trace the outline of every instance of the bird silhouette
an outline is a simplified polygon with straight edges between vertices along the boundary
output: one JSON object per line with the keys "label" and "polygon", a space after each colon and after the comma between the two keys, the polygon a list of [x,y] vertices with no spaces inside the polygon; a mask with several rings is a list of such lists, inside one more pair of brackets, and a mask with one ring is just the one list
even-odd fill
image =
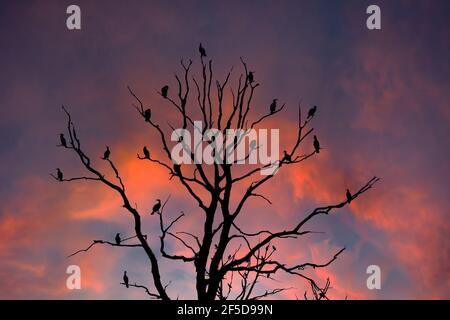
{"label": "bird silhouette", "polygon": [[270,113],[273,114],[276,110],[277,104],[277,100],[279,99],[273,99],[273,100],[270,106]]}
{"label": "bird silhouette", "polygon": [[291,156],[285,151],[287,150],[284,150],[284,159],[288,162],[292,162]]}
{"label": "bird silhouette", "polygon": [[150,109],[146,109],[144,112],[144,117],[146,122],[150,122],[151,115],[151,111]]}
{"label": "bird silhouette", "polygon": [[161,90],[161,95],[165,98],[167,98],[168,94],[169,87],[170,86],[166,85],[162,87]]}
{"label": "bird silhouette", "polygon": [[153,215],[155,213],[159,213],[159,211],[161,207],[161,200],[159,199],[157,199],[157,201],[154,205],[152,209],[151,215]]}
{"label": "bird silhouette", "polygon": [[66,147],[67,147],[67,142],[64,136],[65,135],[61,133],[60,136],[60,138],[61,146]]}
{"label": "bird silhouette", "polygon": [[350,203],[352,200],[352,195],[350,191],[349,190],[348,188],[346,191],[346,196],[348,204],[350,204]]}
{"label": "bird silhouette", "polygon": [[250,71],[248,74],[248,79],[249,83],[253,83],[254,81],[254,72]]}
{"label": "bird silhouette", "polygon": [[206,57],[206,55],[207,57],[206,52],[201,43],[200,43],[199,47],[199,51],[201,55],[201,57]]}
{"label": "bird silhouette", "polygon": [[175,173],[179,175],[181,174],[181,165],[179,164],[174,164],[173,168],[174,168]]}
{"label": "bird silhouette", "polygon": [[149,159],[150,159],[150,153],[146,146],[144,146],[143,149],[144,158]]}
{"label": "bird silhouette", "polygon": [[314,137],[313,145],[315,149],[315,152],[318,153],[319,153],[321,148],[320,149],[320,144],[315,134]]}
{"label": "bird silhouette", "polygon": [[120,245],[121,241],[120,233],[117,233],[115,237],[115,241],[117,245]]}
{"label": "bird silhouette", "polygon": [[57,177],[59,181],[62,181],[63,179],[63,174],[61,170],[59,169],[61,168],[57,168]]}
{"label": "bird silhouette", "polygon": [[317,106],[315,106],[311,108],[308,112],[308,119],[312,118],[312,116],[313,118],[317,110]]}
{"label": "bird silhouette", "polygon": [[124,271],[123,280],[126,287],[129,288],[129,279],[127,275],[127,271]]}
{"label": "bird silhouette", "polygon": [[102,159],[104,160],[108,160],[110,155],[110,151],[109,146],[106,146],[106,150],[105,151]]}

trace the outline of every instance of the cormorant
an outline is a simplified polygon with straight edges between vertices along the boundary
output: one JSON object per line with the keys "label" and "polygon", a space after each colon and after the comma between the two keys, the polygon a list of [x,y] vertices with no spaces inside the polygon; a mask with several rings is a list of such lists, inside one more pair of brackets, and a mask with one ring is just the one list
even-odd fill
{"label": "cormorant", "polygon": [[153,206],[151,214],[152,216],[155,213],[159,213],[159,211],[161,207],[161,203],[160,199],[157,199],[157,203]]}
{"label": "cormorant", "polygon": [[168,94],[169,87],[170,86],[166,85],[162,87],[161,90],[161,95],[165,98],[167,98]]}
{"label": "cormorant", "polygon": [[120,233],[117,233],[115,237],[115,241],[117,245],[120,245],[121,241]]}
{"label": "cormorant", "polygon": [[201,55],[201,57],[206,57],[206,55],[207,57],[206,52],[201,43],[200,43],[199,47],[199,51]]}
{"label": "cormorant", "polygon": [[315,113],[317,110],[317,106],[315,106],[311,108],[308,112],[308,119],[314,117]]}
{"label": "cormorant", "polygon": [[276,110],[277,104],[277,100],[279,99],[273,99],[273,100],[270,106],[270,113],[273,114]]}
{"label": "cormorant", "polygon": [[285,151],[287,150],[284,150],[284,159],[288,162],[292,162],[291,156]]}
{"label": "cormorant", "polygon": [[150,159],[150,153],[146,146],[143,147],[144,158],[149,159]]}
{"label": "cormorant", "polygon": [[61,170],[59,169],[61,168],[57,168],[57,177],[59,181],[62,181],[63,179],[63,174]]}
{"label": "cormorant", "polygon": [[151,111],[150,109],[146,109],[144,112],[144,117],[146,122],[150,122],[151,115]]}
{"label": "cormorant", "polygon": [[127,271],[124,271],[123,280],[126,287],[129,288],[129,280],[127,275]]}
{"label": "cormorant", "polygon": [[352,195],[350,191],[349,190],[348,188],[346,191],[346,196],[348,204],[350,204],[350,203],[352,200]]}
{"label": "cormorant", "polygon": [[248,74],[248,79],[249,83],[253,83],[254,81],[254,74],[251,70]]}
{"label": "cormorant", "polygon": [[67,147],[67,143],[65,137],[64,138],[64,134],[61,133],[60,136],[60,138],[61,146],[66,147]]}
{"label": "cormorant", "polygon": [[316,136],[314,134],[314,138],[313,145],[315,149],[315,152],[318,153],[320,152],[320,144]]}
{"label": "cormorant", "polygon": [[103,160],[107,160],[108,159],[110,155],[110,151],[109,146],[106,146],[106,149],[104,153]]}

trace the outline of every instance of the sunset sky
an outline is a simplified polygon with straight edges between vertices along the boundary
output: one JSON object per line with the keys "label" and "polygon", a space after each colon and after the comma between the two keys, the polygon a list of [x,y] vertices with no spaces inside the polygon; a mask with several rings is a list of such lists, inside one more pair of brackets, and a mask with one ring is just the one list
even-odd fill
{"label": "sunset sky", "polygon": [[[347,249],[329,268],[311,271],[317,281],[331,280],[330,298],[339,299],[450,299],[450,202],[449,192],[450,168],[450,40],[450,1],[375,1],[381,7],[382,29],[373,31],[366,29],[366,8],[374,1],[144,1],[1,1],[0,12],[0,299],[147,299],[146,293],[138,289],[127,289],[119,284],[126,269],[131,282],[151,283],[149,265],[141,248],[98,247],[68,259],[68,255],[89,245],[93,239],[113,239],[116,233],[133,235],[132,221],[115,193],[94,182],[58,183],[48,175],[60,167],[69,178],[84,172],[75,154],[57,147],[59,133],[66,131],[66,118],[61,109],[62,103],[70,110],[84,148],[98,166],[107,170],[99,158],[108,144],[131,198],[145,214],[156,200],[171,197],[166,210],[173,219],[182,209],[188,215],[178,228],[199,231],[203,220],[198,208],[175,178],[170,181],[166,170],[135,158],[145,144],[156,157],[163,153],[157,136],[136,113],[126,86],[131,85],[163,126],[175,116],[173,108],[154,91],[165,84],[176,88],[174,73],[182,71],[179,60],[193,58],[195,73],[199,71],[198,43],[202,42],[213,62],[215,76],[222,81],[233,65],[232,84],[236,84],[238,72],[242,72],[239,57],[244,57],[261,86],[256,90],[253,118],[263,115],[274,97],[287,106],[277,117],[265,123],[267,128],[279,128],[281,141],[292,143],[296,132],[297,105],[300,99],[305,110],[314,105],[320,106],[312,125],[325,150],[300,165],[287,167],[262,189],[273,205],[254,198],[239,221],[250,233],[266,227],[281,230],[295,224],[316,207],[342,202],[346,188],[357,189],[375,175],[382,178],[375,187],[343,209],[313,221],[311,229],[325,232],[302,239],[277,242],[279,260],[289,263],[325,262],[343,246]],[[181,262],[161,261],[163,283],[172,282],[167,292],[173,297],[195,298],[194,269]],[[276,281],[266,280],[259,290],[283,286],[294,287],[277,296],[282,299],[302,298],[307,283],[291,275],[281,274]],[[66,28],[66,7],[72,3],[81,6],[82,30],[70,31]],[[66,289],[66,267],[73,264],[82,267],[82,290]],[[382,277],[381,290],[369,290],[366,286],[368,265],[379,265]],[[156,218],[146,214],[142,217],[144,230],[158,250],[158,227]],[[305,141],[306,150],[312,149],[312,141]],[[169,247],[174,253],[181,248]]]}

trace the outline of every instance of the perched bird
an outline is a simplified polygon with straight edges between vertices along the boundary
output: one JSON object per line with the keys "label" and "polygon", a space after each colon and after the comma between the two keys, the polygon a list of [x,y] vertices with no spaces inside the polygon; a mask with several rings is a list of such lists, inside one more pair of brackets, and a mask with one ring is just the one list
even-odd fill
{"label": "perched bird", "polygon": [[254,81],[254,72],[250,71],[248,74],[248,79],[249,83],[253,83]]}
{"label": "perched bird", "polygon": [[126,287],[129,288],[129,280],[127,275],[127,271],[124,271],[123,280]]}
{"label": "perched bird", "polygon": [[64,134],[61,133],[60,136],[60,138],[61,146],[66,147],[67,147],[67,143],[65,137],[64,138]]}
{"label": "perched bird", "polygon": [[318,153],[319,153],[321,148],[320,149],[320,144],[316,136],[314,134],[314,138],[313,145],[315,149],[315,152]]}
{"label": "perched bird", "polygon": [[159,213],[159,211],[161,207],[161,203],[160,199],[157,199],[157,201],[153,207],[152,210],[151,215],[153,215],[155,213]]}
{"label": "perched bird", "polygon": [[161,90],[161,95],[165,98],[167,98],[168,94],[169,87],[170,86],[166,85],[162,87]]}
{"label": "perched bird", "polygon": [[117,245],[120,245],[121,241],[120,233],[117,233],[115,237],[115,241]]}
{"label": "perched bird", "polygon": [[201,55],[201,57],[206,57],[206,55],[207,57],[206,52],[201,43],[200,43],[199,47],[199,51]]}
{"label": "perched bird", "polygon": [[317,110],[317,106],[315,106],[311,108],[308,112],[308,119],[312,118],[312,116],[313,118]]}
{"label": "perched bird", "polygon": [[151,115],[151,111],[150,109],[146,109],[144,112],[144,117],[146,122],[150,122]]}
{"label": "perched bird", "polygon": [[270,106],[270,113],[273,114],[276,110],[277,104],[277,100],[279,99],[273,99],[273,100]]}
{"label": "perched bird", "polygon": [[173,168],[174,168],[175,173],[179,175],[181,174],[181,165],[179,164],[174,164]]}
{"label": "perched bird", "polygon": [[144,158],[149,159],[150,159],[150,153],[146,146],[144,146],[143,149]]}
{"label": "perched bird", "polygon": [[63,174],[61,170],[59,169],[61,168],[57,168],[57,177],[59,181],[62,181],[63,179]]}
{"label": "perched bird", "polygon": [[352,200],[352,195],[350,191],[349,190],[348,188],[346,191],[346,196],[348,204],[350,204],[350,203]]}
{"label": "perched bird", "polygon": [[109,146],[106,146],[106,149],[103,156],[103,160],[105,160],[109,159],[110,153],[110,151]]}
{"label": "perched bird", "polygon": [[284,159],[288,162],[292,162],[291,156],[285,151],[287,150],[284,150]]}

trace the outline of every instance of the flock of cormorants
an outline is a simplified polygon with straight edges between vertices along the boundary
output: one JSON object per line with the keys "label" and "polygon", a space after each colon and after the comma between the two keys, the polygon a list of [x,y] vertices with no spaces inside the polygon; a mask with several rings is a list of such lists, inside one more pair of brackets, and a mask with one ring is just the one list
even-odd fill
{"label": "flock of cormorants", "polygon": [[[154,205],[150,214],[160,213],[161,205],[161,200],[159,198]],[[313,146],[316,153],[319,153],[321,148],[319,141],[315,134],[313,137]],[[277,103],[278,99],[273,99],[269,108],[270,114],[274,114],[277,110]],[[160,93],[163,98],[168,99],[169,86],[165,84],[161,89]],[[145,109],[142,114],[146,122],[150,122],[151,116],[151,109]],[[60,146],[68,148],[67,141],[63,133],[60,133]],[[308,112],[308,120],[314,117],[317,110],[317,106],[313,106]],[[109,160],[111,151],[108,145],[101,159],[105,160]],[[145,145],[143,148],[143,153],[144,157],[139,159],[150,159],[150,152]],[[129,289],[129,279],[127,275],[127,271],[124,271],[123,278],[124,285]],[[346,189],[346,197],[348,205],[352,201],[353,197],[349,189]],[[199,52],[202,58],[207,56],[206,51],[200,42],[199,48]],[[291,154],[290,156],[285,149],[283,158],[287,163],[292,162]],[[56,177],[59,181],[63,181],[64,178],[63,173],[58,167]],[[248,82],[253,84],[254,80],[254,72],[250,71],[247,76]],[[120,246],[122,240],[118,232],[115,237],[115,243]],[[175,173],[180,174],[181,169],[179,164],[175,164],[174,169]]]}

